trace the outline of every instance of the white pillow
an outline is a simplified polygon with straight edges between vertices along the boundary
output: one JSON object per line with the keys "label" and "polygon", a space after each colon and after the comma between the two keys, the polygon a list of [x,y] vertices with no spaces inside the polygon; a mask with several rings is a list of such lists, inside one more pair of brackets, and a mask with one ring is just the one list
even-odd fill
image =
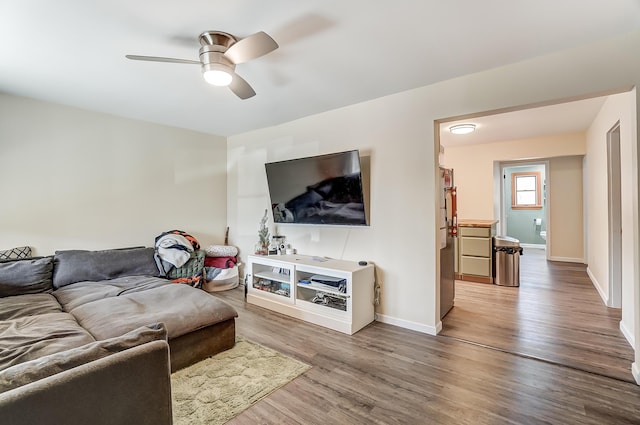
{"label": "white pillow", "polygon": [[207,257],[233,257],[237,256],[238,252],[238,248],[234,246],[224,245],[209,245],[205,250]]}

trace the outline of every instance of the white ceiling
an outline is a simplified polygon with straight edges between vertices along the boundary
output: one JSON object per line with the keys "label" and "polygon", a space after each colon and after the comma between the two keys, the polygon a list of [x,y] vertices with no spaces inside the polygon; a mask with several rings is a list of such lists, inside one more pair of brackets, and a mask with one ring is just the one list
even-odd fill
{"label": "white ceiling", "polygon": [[[516,1],[511,0],[398,0],[394,1],[344,0],[182,0],[133,1],[129,0],[3,0],[0,4],[0,91],[107,113],[226,136],[278,124],[325,111],[592,42],[640,29],[640,0],[611,0],[605,1],[563,0]],[[124,54],[163,56],[197,60],[198,34],[209,29],[229,32],[241,38],[262,30],[268,33],[281,45],[277,51],[237,67],[236,71],[253,86],[258,95],[248,100],[239,100],[227,89],[206,85],[197,65],[128,61]]]}
{"label": "white ceiling", "polygon": [[[551,105],[477,117],[457,120],[440,124],[440,144],[445,147],[498,142],[503,141],[516,140],[560,134],[583,132],[587,130],[594,120],[607,97],[595,97],[588,99]],[[449,128],[456,124],[470,123],[476,125],[476,130],[470,134],[458,135],[450,133]]]}

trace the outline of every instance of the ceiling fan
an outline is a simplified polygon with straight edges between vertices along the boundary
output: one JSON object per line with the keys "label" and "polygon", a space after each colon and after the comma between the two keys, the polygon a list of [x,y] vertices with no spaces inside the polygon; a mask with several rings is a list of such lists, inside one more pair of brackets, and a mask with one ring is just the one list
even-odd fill
{"label": "ceiling fan", "polygon": [[231,34],[218,31],[206,31],[199,36],[200,47],[199,52],[199,61],[183,59],[150,56],[126,55],[127,59],[147,61],[192,64],[201,65],[204,79],[210,84],[221,86],[228,86],[232,92],[242,99],[246,99],[252,97],[256,94],[252,87],[241,77],[235,73],[236,65],[262,56],[278,48],[278,44],[267,34],[261,31],[240,40]]}

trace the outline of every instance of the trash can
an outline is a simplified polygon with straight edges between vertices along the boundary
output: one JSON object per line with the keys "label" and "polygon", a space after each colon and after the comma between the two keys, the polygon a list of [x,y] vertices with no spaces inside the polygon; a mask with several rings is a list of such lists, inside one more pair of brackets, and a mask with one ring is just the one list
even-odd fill
{"label": "trash can", "polygon": [[502,286],[519,286],[520,277],[519,274],[519,268],[520,256],[523,252],[518,239],[505,236],[495,236],[493,239],[493,246],[494,256],[493,260],[494,284]]}

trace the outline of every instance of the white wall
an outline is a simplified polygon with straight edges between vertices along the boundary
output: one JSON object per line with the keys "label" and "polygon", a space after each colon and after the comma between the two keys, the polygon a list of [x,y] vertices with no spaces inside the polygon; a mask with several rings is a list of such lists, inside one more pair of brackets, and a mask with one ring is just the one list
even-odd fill
{"label": "white wall", "polygon": [[374,261],[378,265],[383,287],[378,319],[427,332],[437,330],[440,325],[438,307],[438,255],[436,232],[436,151],[434,144],[434,120],[557,99],[567,99],[631,86],[640,81],[640,57],[634,53],[640,50],[640,32],[626,36],[480,73],[474,74],[298,120],[278,126],[228,137],[228,223],[236,232],[233,241],[245,254],[253,249],[259,220],[268,202],[263,162],[350,149],[360,149],[362,154],[370,156],[371,182],[371,227],[364,229],[345,229],[308,227],[282,228],[279,232],[285,234],[301,253]]}
{"label": "white wall", "polygon": [[622,214],[622,317],[621,326],[628,338],[633,340],[634,320],[635,269],[633,265],[637,255],[634,251],[634,223],[638,217],[634,213],[634,198],[632,194],[638,191],[636,180],[637,164],[634,160],[634,145],[637,145],[636,130],[635,90],[631,92],[610,96],[587,132],[587,144],[588,148],[587,161],[588,172],[587,181],[588,200],[587,204],[588,224],[588,270],[591,278],[606,303],[609,297],[608,219],[607,134],[619,120],[620,124]]}
{"label": "white wall", "polygon": [[[586,154],[586,135],[581,132],[473,145],[450,146],[445,149],[444,161],[447,166],[454,169],[455,181],[458,191],[458,219],[499,219],[496,213],[496,206],[500,204],[495,194],[496,171],[494,167],[495,162],[504,162],[527,159],[535,161],[548,159],[549,173],[547,180],[550,215],[548,234],[549,250],[546,254],[551,260],[584,262],[582,191],[582,155]],[[498,168],[498,176],[502,174]],[[497,186],[499,194],[501,188]]]}
{"label": "white wall", "polygon": [[226,139],[210,135],[96,113],[8,95],[0,95],[0,249],[26,245],[34,247],[36,255],[48,255],[59,249],[100,249],[138,245],[153,246],[155,237],[163,231],[178,228],[193,234],[202,244],[223,242],[226,223]]}
{"label": "white wall", "polygon": [[[269,201],[264,168],[266,162],[354,149],[359,149],[363,164],[367,164],[370,172],[363,166],[363,173],[370,177],[370,227],[332,227],[289,225],[278,225],[277,233],[284,234],[299,254],[324,255],[335,258],[373,261],[378,263],[384,301],[378,313],[401,325],[434,334],[436,325],[430,316],[433,307],[425,300],[433,300],[435,259],[433,223],[433,175],[427,172],[433,169],[433,142],[427,141],[433,124],[423,120],[423,110],[406,102],[407,93],[306,118],[280,126],[230,137],[228,146],[229,222],[231,229],[238,229],[232,242],[240,247],[243,256],[250,252],[257,240],[258,223]],[[416,284],[405,284],[412,279]]]}
{"label": "white wall", "polygon": [[548,189],[549,205],[549,226],[547,235],[548,245],[547,259],[556,261],[585,262],[584,253],[584,227],[583,172],[582,165],[584,157],[580,156],[553,157],[549,161]]}
{"label": "white wall", "polygon": [[449,146],[445,148],[444,161],[446,167],[454,169],[455,182],[458,189],[458,217],[464,219],[499,219],[495,216],[494,183],[494,162],[499,161],[503,162],[527,159],[536,160],[542,158],[546,158],[577,155],[584,155],[586,151],[586,141],[584,133],[573,133],[556,135],[473,145]]}

